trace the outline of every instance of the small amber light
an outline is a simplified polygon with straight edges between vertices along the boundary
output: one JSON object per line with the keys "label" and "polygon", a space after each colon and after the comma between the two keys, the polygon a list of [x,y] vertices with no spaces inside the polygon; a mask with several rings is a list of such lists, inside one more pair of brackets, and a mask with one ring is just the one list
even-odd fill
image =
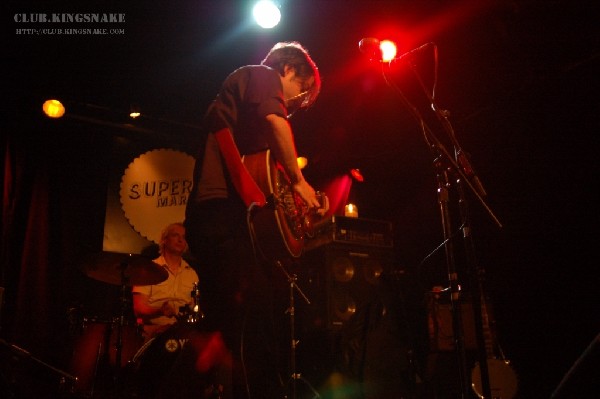
{"label": "small amber light", "polygon": [[135,119],[141,116],[141,111],[139,105],[135,104],[132,104],[130,107],[130,111],[129,116],[133,119]]}
{"label": "small amber light", "polygon": [[358,216],[358,209],[355,204],[349,203],[345,206],[344,212],[344,216],[348,217],[352,217],[357,218]]}
{"label": "small amber light", "polygon": [[305,157],[298,157],[297,160],[298,165],[300,169],[302,169],[306,167],[308,162],[307,158]]}
{"label": "small amber light", "polygon": [[51,118],[59,118],[63,116],[65,112],[65,109],[63,105],[60,101],[53,99],[44,102],[43,106],[43,110],[46,115]]}

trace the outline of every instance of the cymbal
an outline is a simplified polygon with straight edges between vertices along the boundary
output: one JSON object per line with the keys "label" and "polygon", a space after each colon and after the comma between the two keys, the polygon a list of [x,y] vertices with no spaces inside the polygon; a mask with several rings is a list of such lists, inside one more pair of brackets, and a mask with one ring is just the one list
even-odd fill
{"label": "cymbal", "polygon": [[102,252],[92,256],[84,266],[84,271],[87,276],[99,281],[115,285],[154,285],[166,280],[168,277],[168,271],[151,260],[141,255],[111,252]]}

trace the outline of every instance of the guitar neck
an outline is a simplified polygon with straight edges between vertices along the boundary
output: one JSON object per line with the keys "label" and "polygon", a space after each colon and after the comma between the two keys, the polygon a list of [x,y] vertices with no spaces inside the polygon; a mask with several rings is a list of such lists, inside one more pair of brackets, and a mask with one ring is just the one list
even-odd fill
{"label": "guitar neck", "polygon": [[490,323],[490,319],[485,298],[482,294],[481,302],[482,322],[483,331],[485,342],[485,346],[486,352],[488,359],[495,358],[494,349],[494,339],[493,334],[491,330]]}

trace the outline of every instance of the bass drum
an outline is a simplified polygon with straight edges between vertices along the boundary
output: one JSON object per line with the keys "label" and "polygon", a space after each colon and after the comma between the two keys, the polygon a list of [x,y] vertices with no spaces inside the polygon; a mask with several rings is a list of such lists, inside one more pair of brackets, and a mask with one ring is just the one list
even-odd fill
{"label": "bass drum", "polygon": [[226,384],[224,378],[228,374],[227,367],[231,364],[220,334],[216,333],[201,331],[195,323],[176,323],[164,332],[146,342],[135,355],[129,365],[126,374],[126,385],[133,389],[129,396],[143,398],[158,398],[191,397],[206,398],[219,397]]}
{"label": "bass drum", "polygon": [[[75,390],[84,395],[93,395],[94,391],[102,390],[115,373],[127,363],[137,352],[144,342],[139,327],[134,324],[126,324],[120,328],[118,319],[106,320],[96,317],[84,318],[80,334],[76,338],[70,363],[70,371],[77,379]],[[121,362],[117,366],[117,348],[119,327],[122,335]]]}

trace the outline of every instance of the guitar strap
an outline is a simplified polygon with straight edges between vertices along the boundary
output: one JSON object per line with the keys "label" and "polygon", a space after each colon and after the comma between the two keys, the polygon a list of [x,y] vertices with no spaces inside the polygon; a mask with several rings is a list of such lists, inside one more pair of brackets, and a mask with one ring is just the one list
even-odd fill
{"label": "guitar strap", "polygon": [[266,197],[254,180],[243,163],[238,149],[233,139],[231,132],[228,128],[223,128],[215,133],[215,137],[218,143],[222,155],[225,161],[226,166],[232,179],[233,184],[244,202],[247,208],[254,203],[263,207],[266,203]]}

